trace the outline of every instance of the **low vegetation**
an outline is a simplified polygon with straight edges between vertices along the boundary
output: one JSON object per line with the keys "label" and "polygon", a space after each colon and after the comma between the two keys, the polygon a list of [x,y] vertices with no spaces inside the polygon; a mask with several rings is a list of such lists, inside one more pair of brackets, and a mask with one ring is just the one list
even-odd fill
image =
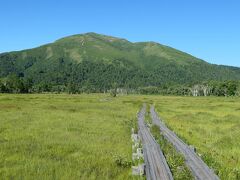
{"label": "low vegetation", "polygon": [[160,134],[160,130],[158,126],[154,125],[151,128],[151,132],[158,143],[159,143],[171,171],[175,180],[192,180],[194,179],[188,167],[186,166],[184,158],[179,152],[177,152],[175,148]]}
{"label": "low vegetation", "polygon": [[175,132],[187,143],[196,147],[197,152],[208,165],[214,169],[216,173],[222,179],[232,180],[239,179],[240,175],[240,145],[239,140],[240,133],[239,129],[240,125],[240,98],[203,97],[159,97],[155,96],[155,105],[159,114],[168,126],[171,129]]}
{"label": "low vegetation", "polygon": [[0,95],[0,179],[132,179],[131,172],[132,151],[131,134],[132,125],[136,120],[136,113],[140,107],[140,103],[124,102],[124,98],[114,98],[104,95],[54,95],[50,94],[36,95]]}
{"label": "low vegetation", "polygon": [[[171,129],[188,144],[196,147],[197,152],[208,165],[219,175],[221,179],[232,180],[239,179],[240,173],[240,145],[239,141],[240,113],[240,98],[234,97],[175,97],[148,95],[150,96],[136,95],[118,96],[114,98],[107,94],[87,94],[76,95],[62,94],[41,94],[37,95],[33,94],[0,94],[0,179],[80,179],[132,179],[131,173],[132,153],[131,130],[133,126],[136,132],[136,114],[142,106],[143,103],[155,105],[157,111],[166,124]],[[173,150],[164,140],[159,137],[163,146],[164,152],[174,167],[176,162],[170,157],[178,157]],[[180,156],[178,162],[182,162]]]}
{"label": "low vegetation", "polygon": [[152,135],[159,144],[161,149],[162,150],[170,169],[175,180],[183,180],[187,179],[189,180],[193,179],[193,178],[190,171],[186,165],[185,166],[185,161],[183,156],[178,152],[175,149],[161,134],[160,130],[158,126],[152,124],[152,120],[151,119],[149,109],[150,111],[150,104],[147,104],[147,109],[145,119],[146,124],[148,125]]}

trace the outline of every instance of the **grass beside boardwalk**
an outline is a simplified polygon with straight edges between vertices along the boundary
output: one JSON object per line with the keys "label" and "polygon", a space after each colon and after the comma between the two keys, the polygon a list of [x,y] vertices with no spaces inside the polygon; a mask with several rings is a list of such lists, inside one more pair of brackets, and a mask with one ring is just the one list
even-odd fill
{"label": "grass beside boardwalk", "polygon": [[168,126],[176,132],[187,143],[195,146],[207,164],[214,168],[221,179],[240,179],[240,98],[196,97],[139,96],[135,95],[124,96],[120,96],[116,98],[111,98],[107,95],[99,94],[91,95],[55,95],[51,94],[33,95],[14,95],[0,94],[0,179],[97,179],[132,179],[131,172],[131,167],[128,167],[128,163],[131,162],[131,150],[132,146],[130,137],[132,124],[136,124],[136,113],[140,108],[143,102],[150,104],[155,104],[157,110],[160,116],[164,119]]}
{"label": "grass beside boardwalk", "polygon": [[139,109],[139,103],[133,103],[125,101],[124,98],[111,98],[105,95],[53,95],[49,94],[37,95],[8,95],[0,94],[0,179],[132,179],[131,174],[131,167],[128,166],[128,162],[131,162],[131,122],[136,120],[136,113]]}
{"label": "grass beside boardwalk", "polygon": [[173,175],[174,180],[192,180],[194,179],[188,167],[186,166],[184,158],[173,146],[171,143],[166,140],[160,132],[161,132],[158,126],[154,125],[151,128],[151,132],[156,140],[159,144],[163,152],[170,169]]}
{"label": "grass beside boardwalk", "polygon": [[157,142],[158,143],[159,143],[161,149],[166,159],[168,165],[172,173],[174,180],[192,180],[193,178],[192,173],[191,175],[190,169],[186,166],[184,158],[173,146],[170,142],[167,141],[161,133],[161,132],[158,126],[152,124],[152,120],[150,114],[150,106],[151,105],[147,104],[147,109],[145,119],[145,121],[149,127],[151,133]]}
{"label": "grass beside boardwalk", "polygon": [[214,168],[221,179],[240,179],[240,139],[239,141],[240,133],[240,98],[208,97],[155,97],[155,104],[158,112],[170,128],[176,132],[186,143],[193,145],[197,148],[197,151],[202,157],[207,164]]}

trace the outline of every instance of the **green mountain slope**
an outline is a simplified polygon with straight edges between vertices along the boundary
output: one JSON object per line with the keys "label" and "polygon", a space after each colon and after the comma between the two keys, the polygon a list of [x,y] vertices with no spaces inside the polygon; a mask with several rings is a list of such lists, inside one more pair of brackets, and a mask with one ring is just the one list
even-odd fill
{"label": "green mountain slope", "polygon": [[128,87],[132,88],[148,86],[159,86],[169,84],[197,83],[202,81],[215,80],[221,81],[226,80],[240,80],[240,68],[214,65],[172,48],[153,42],[147,42],[133,43],[123,39],[92,33],[85,33],[87,34],[76,35],[57,40],[56,42],[32,49],[14,52],[0,54],[0,78],[4,78],[11,74],[15,74],[24,79],[31,79],[35,85],[44,84],[50,84],[53,86],[66,85],[70,83],[74,83],[83,88],[91,88],[100,91],[106,90],[117,84],[118,87]]}

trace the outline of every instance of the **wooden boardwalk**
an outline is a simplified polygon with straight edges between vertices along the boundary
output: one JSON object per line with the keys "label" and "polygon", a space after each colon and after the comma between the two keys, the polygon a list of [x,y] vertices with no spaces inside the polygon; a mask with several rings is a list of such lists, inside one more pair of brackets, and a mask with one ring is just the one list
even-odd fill
{"label": "wooden boardwalk", "polygon": [[160,120],[156,112],[155,111],[153,105],[150,110],[151,115],[153,124],[158,125],[164,137],[171,143],[172,143],[175,148],[184,156],[186,163],[186,164],[190,169],[195,179],[204,180],[219,180],[219,178],[202,160],[193,150],[178,137],[177,136],[176,134],[166,127],[164,123]]}
{"label": "wooden boardwalk", "polygon": [[141,139],[143,145],[143,149],[144,159],[146,166],[145,170],[146,172],[146,176],[148,180],[173,180],[173,179],[172,175],[165,158],[161,150],[159,145],[155,140],[151,134],[144,121],[145,117],[146,107],[144,106],[138,114],[138,115],[139,135]]}

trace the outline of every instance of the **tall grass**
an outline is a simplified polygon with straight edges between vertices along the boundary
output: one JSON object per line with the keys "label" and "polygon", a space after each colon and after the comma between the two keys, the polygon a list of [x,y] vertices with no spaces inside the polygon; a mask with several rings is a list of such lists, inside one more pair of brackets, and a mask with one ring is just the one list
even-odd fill
{"label": "tall grass", "polygon": [[155,103],[160,116],[162,117],[169,127],[177,133],[187,143],[195,146],[199,154],[208,165],[214,169],[221,179],[240,179],[240,143],[239,139],[240,135],[240,98],[204,97],[161,97],[159,98],[155,98]]}
{"label": "tall grass", "polygon": [[125,102],[120,98],[113,98],[103,95],[50,95],[0,95],[0,179],[132,179],[131,172],[131,167],[119,165],[119,159],[124,160],[127,165],[131,160],[131,128],[134,121],[136,121],[136,114],[139,105]]}
{"label": "tall grass", "polygon": [[221,179],[240,179],[240,98],[194,97],[142,96],[138,95],[120,96],[112,99],[109,95],[98,94],[84,95],[55,95],[51,94],[33,95],[12,95],[0,94],[0,179],[132,179],[131,172],[129,165],[131,161],[131,128],[136,126],[136,114],[144,102],[148,104],[155,104],[159,114],[164,120],[169,128],[173,130],[187,143],[195,146],[197,151],[208,165],[214,169]]}
{"label": "tall grass", "polygon": [[159,144],[162,150],[170,169],[173,175],[174,180],[192,180],[194,179],[191,173],[189,168],[186,166],[184,158],[173,146],[170,142],[168,142],[161,133],[161,132],[158,126],[154,125],[151,128],[151,132],[156,140]]}

